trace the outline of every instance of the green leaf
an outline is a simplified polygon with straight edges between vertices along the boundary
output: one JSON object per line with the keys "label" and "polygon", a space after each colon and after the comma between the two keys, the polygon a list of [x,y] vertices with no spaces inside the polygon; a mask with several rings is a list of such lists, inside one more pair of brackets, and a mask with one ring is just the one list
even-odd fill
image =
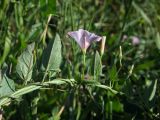
{"label": "green leaf", "polygon": [[113,111],[118,112],[123,112],[123,104],[121,103],[119,102],[121,101],[115,100],[113,102]]}
{"label": "green leaf", "polygon": [[[74,79],[54,79],[54,80],[46,82],[40,83],[39,82],[37,83],[31,84],[33,85],[28,85],[23,88],[16,91],[13,93],[12,91],[12,94],[7,94],[11,96],[7,97],[6,97],[2,99],[0,99],[0,108],[3,104],[4,105],[8,104],[11,100],[11,98],[15,98],[17,99],[21,96],[23,95],[39,89],[43,87],[45,87],[51,85],[55,85],[70,84],[72,86],[75,81]],[[11,83],[10,85],[12,85]],[[0,89],[1,91],[1,87]]]}
{"label": "green leaf", "polygon": [[15,89],[15,85],[13,80],[9,78],[5,75],[4,74],[2,80],[0,80],[1,81],[0,86],[0,97],[8,96],[12,94],[13,93]]}
{"label": "green leaf", "polygon": [[14,98],[18,98],[18,97],[23,95],[27,93],[29,93],[38,89],[42,87],[41,86],[35,85],[29,85],[31,86],[27,86],[17,91],[10,96]]}
{"label": "green leaf", "polygon": [[59,85],[69,83],[72,87],[74,82],[75,84],[75,80],[73,79],[55,79],[47,82],[44,82],[43,85],[50,84],[54,84]]}
{"label": "green leaf", "polygon": [[148,60],[144,61],[143,62],[143,63],[136,66],[138,67],[135,67],[135,71],[143,70],[147,70],[153,68],[155,65],[155,60]]}
{"label": "green leaf", "polygon": [[22,27],[24,23],[23,17],[23,13],[24,9],[23,7],[24,7],[22,3],[23,2],[18,1],[20,2],[15,3],[14,6],[15,19],[16,25],[20,31],[21,30],[22,30],[23,27]]}
{"label": "green leaf", "polygon": [[154,80],[146,80],[146,89],[144,90],[145,92],[145,99],[151,101],[152,101],[155,96],[157,85],[157,80],[152,81]]}
{"label": "green leaf", "polygon": [[150,19],[144,11],[134,2],[133,1],[133,6],[137,11],[138,12],[139,12],[144,20],[150,25],[152,24],[151,20]]}
{"label": "green leaf", "polygon": [[0,107],[3,105],[5,105],[9,103],[10,103],[11,99],[12,98],[16,98],[17,99],[21,96],[25,94],[29,93],[38,89],[42,87],[43,86],[31,85],[29,86],[27,86],[21,89],[17,90],[17,91],[10,95],[10,97],[5,97],[7,98],[0,99]]}
{"label": "green leaf", "polygon": [[158,49],[160,50],[160,35],[158,31],[156,37],[155,41]]}
{"label": "green leaf", "polygon": [[151,91],[150,94],[151,92],[149,99],[150,102],[155,96],[157,85],[157,80],[155,80],[154,82],[153,80],[152,89],[151,87]]}
{"label": "green leaf", "polygon": [[16,67],[16,71],[20,77],[22,79],[26,82],[30,81],[32,76],[33,66],[33,52],[35,44],[36,43],[31,43],[33,44],[28,45],[27,49],[22,53],[18,59],[18,62]]}
{"label": "green leaf", "polygon": [[55,14],[56,8],[56,0],[40,0],[41,12],[44,17],[48,17],[49,14]]}
{"label": "green leaf", "polygon": [[108,101],[106,104],[106,110],[109,111],[110,106],[110,102],[112,102],[112,110],[115,112],[123,112],[123,104],[121,103],[117,100],[112,100],[114,101]]}
{"label": "green leaf", "polygon": [[56,34],[55,40],[51,40],[48,45],[46,49],[44,50],[42,58],[42,70],[46,69],[45,70],[46,72],[50,72],[50,74],[52,77],[55,73],[55,71],[58,71],[61,63],[62,57],[61,53],[61,49],[62,45],[61,47],[61,42],[60,38],[58,34]]}
{"label": "green leaf", "polygon": [[100,76],[102,73],[102,67],[101,58],[98,52],[96,51],[95,59],[94,68],[94,80],[98,80]]}
{"label": "green leaf", "polygon": [[111,69],[110,71],[109,69],[109,76],[110,80],[114,82],[114,81],[118,79],[117,76],[117,69],[115,65],[113,65]]}
{"label": "green leaf", "polygon": [[[100,88],[102,88],[110,91],[115,94],[117,94],[119,92],[115,90],[110,87],[105,85],[97,84],[98,85],[94,85]],[[122,92],[122,94],[123,94],[123,93]]]}
{"label": "green leaf", "polygon": [[2,65],[6,58],[10,50],[11,42],[10,38],[6,37],[5,40],[5,42],[3,54],[1,58],[0,59],[0,67]]}

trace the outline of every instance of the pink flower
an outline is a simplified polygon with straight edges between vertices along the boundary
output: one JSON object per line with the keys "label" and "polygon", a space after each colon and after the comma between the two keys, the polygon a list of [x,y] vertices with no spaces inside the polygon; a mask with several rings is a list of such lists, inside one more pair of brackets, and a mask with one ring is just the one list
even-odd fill
{"label": "pink flower", "polygon": [[131,37],[132,41],[133,46],[134,45],[138,45],[140,42],[139,38],[135,36],[133,36]]}
{"label": "pink flower", "polygon": [[103,38],[99,36],[98,36],[93,33],[88,32],[87,30],[80,29],[77,31],[68,32],[68,35],[72,37],[72,38],[76,40],[76,41],[80,46],[83,52],[86,52],[87,49],[93,41],[99,41]]}

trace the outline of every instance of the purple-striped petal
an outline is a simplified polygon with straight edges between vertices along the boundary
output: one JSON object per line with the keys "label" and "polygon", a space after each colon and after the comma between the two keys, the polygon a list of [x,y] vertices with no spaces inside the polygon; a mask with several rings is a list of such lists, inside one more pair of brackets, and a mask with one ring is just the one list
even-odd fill
{"label": "purple-striped petal", "polygon": [[99,36],[98,36],[93,33],[87,32],[89,31],[84,30],[85,32],[85,36],[86,34],[87,40],[90,42],[95,41],[99,41],[103,38]]}
{"label": "purple-striped petal", "polygon": [[68,32],[68,35],[72,37],[72,38],[76,40],[77,43],[81,46],[83,46],[81,44],[81,40],[84,38],[82,38],[84,31],[80,29],[79,31]]}
{"label": "purple-striped petal", "polygon": [[99,41],[103,38],[99,36],[98,36],[93,33],[88,32],[87,30],[80,29],[77,31],[68,32],[68,35],[75,39],[78,44],[79,44],[83,51],[84,49],[86,52],[87,49],[93,41]]}

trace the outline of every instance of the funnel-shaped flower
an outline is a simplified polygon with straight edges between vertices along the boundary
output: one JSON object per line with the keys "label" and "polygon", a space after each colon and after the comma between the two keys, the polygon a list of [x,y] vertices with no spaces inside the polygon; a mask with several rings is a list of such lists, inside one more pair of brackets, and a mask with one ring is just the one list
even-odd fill
{"label": "funnel-shaped flower", "polygon": [[99,41],[103,38],[99,36],[98,36],[93,33],[91,33],[85,30],[81,29],[80,29],[77,31],[68,32],[68,35],[75,39],[78,44],[79,44],[83,52],[86,52],[87,49],[93,41]]}

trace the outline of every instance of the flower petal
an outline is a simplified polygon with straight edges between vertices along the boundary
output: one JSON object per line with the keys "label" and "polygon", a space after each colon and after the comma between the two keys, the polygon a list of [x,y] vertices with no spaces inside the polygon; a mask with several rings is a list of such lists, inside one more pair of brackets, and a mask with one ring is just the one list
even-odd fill
{"label": "flower petal", "polygon": [[91,34],[91,36],[89,38],[90,41],[99,41],[103,38],[94,34]]}
{"label": "flower petal", "polygon": [[79,31],[68,32],[68,35],[72,37],[72,38],[76,40],[76,42],[80,45],[81,49],[83,46],[82,42],[84,34],[83,36],[84,32],[84,30],[82,29],[77,30]]}
{"label": "flower petal", "polygon": [[68,35],[75,39],[78,44],[79,44],[83,51],[84,49],[86,51],[89,46],[90,46],[91,42],[95,41],[99,41],[103,38],[99,36],[98,36],[93,33],[88,32],[87,30],[79,29],[78,31],[68,32]]}
{"label": "flower petal", "polygon": [[99,41],[103,38],[99,36],[98,36],[93,33],[91,33],[85,30],[85,35],[87,40],[91,43],[93,41]]}

